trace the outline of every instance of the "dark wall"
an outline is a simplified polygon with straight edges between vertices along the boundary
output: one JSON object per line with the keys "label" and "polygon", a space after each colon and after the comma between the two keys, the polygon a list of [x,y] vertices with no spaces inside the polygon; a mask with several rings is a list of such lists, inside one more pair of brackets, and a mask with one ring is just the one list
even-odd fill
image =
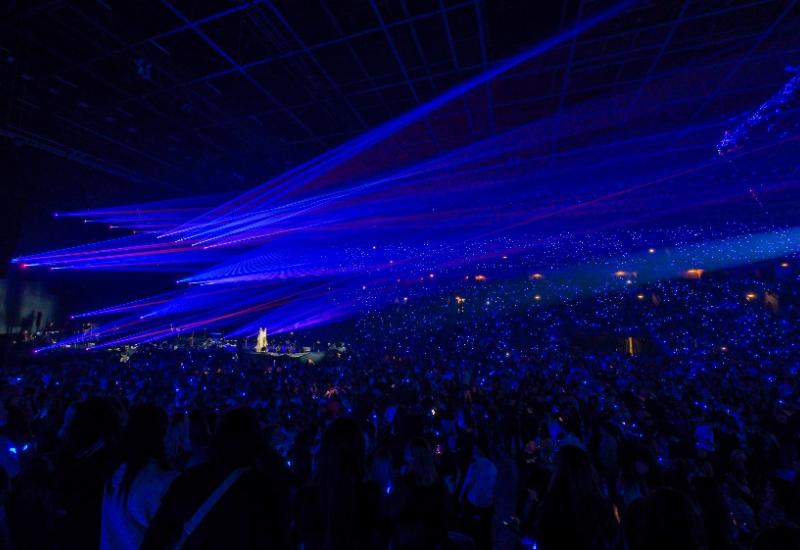
{"label": "dark wall", "polygon": [[75,210],[162,199],[173,196],[163,190],[131,182],[25,145],[19,145],[0,137],[0,277],[8,280],[12,288],[21,288],[36,284],[45,285],[43,291],[52,295],[58,304],[56,316],[62,319],[69,313],[120,302],[163,291],[174,286],[174,274],[143,273],[136,274],[96,272],[55,272],[34,268],[23,269],[10,263],[13,257],[120,236],[106,227],[83,223],[77,219],[53,218],[53,212]]}

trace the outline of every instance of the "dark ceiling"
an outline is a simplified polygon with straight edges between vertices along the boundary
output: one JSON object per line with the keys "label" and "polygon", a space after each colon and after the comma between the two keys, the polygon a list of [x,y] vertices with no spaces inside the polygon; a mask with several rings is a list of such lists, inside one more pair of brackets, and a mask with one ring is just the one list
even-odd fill
{"label": "dark ceiling", "polygon": [[[26,222],[45,227],[53,209],[82,208],[220,190],[244,189],[402,113],[505,58],[611,6],[614,2],[590,0],[277,0],[252,1],[200,0],[0,0],[0,154],[13,190],[10,202],[17,235]],[[786,79],[779,69],[757,79],[741,69],[744,60],[783,63],[769,58],[775,43],[786,50],[799,25],[796,3],[783,0],[723,1],[676,0],[634,3],[614,20],[562,44],[532,64],[540,90],[530,96],[525,112],[545,114],[591,98],[642,87],[677,67],[720,62],[702,90],[717,101],[700,106],[711,111],[727,100],[752,106]],[[5,239],[14,241],[14,228],[8,228]]]}
{"label": "dark ceiling", "polygon": [[[4,104],[1,135],[127,179],[194,191],[201,180],[232,180],[232,185],[246,185],[321,151],[401,113],[486,67],[493,61],[557,29],[562,22],[562,6],[551,3],[551,8],[530,13],[525,1],[487,4],[471,0],[456,2],[439,0],[230,2],[221,0],[121,1],[90,1],[20,2],[9,7],[0,31]],[[567,19],[570,7],[565,4],[563,18]],[[530,24],[519,25],[521,16]]]}

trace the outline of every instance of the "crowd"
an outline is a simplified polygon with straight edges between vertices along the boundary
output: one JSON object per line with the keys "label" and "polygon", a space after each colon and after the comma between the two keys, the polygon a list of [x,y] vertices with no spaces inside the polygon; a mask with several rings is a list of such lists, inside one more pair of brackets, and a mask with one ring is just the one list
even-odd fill
{"label": "crowd", "polygon": [[[545,276],[520,283],[460,281],[432,296],[414,296],[361,316],[346,351],[332,351],[318,364],[227,349],[139,347],[135,350],[43,355],[3,369],[0,391],[0,546],[12,548],[186,548],[421,549],[514,547],[533,549],[800,549],[800,377],[798,283],[793,277],[771,280],[740,274],[639,285],[615,280],[602,292],[560,300],[566,289]],[[501,477],[510,480],[511,492],[500,491]]]}

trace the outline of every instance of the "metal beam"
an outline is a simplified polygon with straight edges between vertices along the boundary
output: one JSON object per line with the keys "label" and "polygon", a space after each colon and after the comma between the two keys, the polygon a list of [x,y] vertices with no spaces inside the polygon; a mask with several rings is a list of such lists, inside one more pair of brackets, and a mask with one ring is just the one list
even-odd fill
{"label": "metal beam", "polygon": [[324,146],[325,142],[317,137],[314,132],[298,117],[251,75],[226,52],[197,25],[189,19],[168,0],[161,0],[163,4],[169,8],[173,13],[187,25],[214,50],[217,54],[228,62],[234,70],[240,74],[267,98],[273,103],[281,108],[286,115],[311,136],[315,136],[320,144]]}

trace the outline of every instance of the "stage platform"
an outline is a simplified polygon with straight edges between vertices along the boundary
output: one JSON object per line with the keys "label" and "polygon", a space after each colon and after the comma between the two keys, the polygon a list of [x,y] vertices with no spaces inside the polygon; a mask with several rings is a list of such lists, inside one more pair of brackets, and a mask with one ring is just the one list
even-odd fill
{"label": "stage platform", "polygon": [[326,356],[328,352],[298,352],[294,353],[276,352],[261,352],[249,351],[243,354],[243,355],[249,363],[258,363],[274,359],[291,359],[303,362],[312,361],[310,362],[317,363],[323,360]]}

